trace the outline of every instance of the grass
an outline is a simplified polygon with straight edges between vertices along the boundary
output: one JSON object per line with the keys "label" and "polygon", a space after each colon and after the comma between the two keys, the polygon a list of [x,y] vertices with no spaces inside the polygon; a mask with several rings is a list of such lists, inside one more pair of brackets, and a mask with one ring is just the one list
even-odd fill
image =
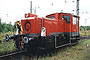
{"label": "grass", "polygon": [[11,32],[7,32],[9,33],[0,33],[0,39],[2,42],[0,44],[0,54],[8,53],[16,50],[15,46],[14,45],[15,42],[12,40],[8,42],[6,42],[2,39],[5,39],[5,35],[8,34],[9,34],[9,36],[13,35],[13,33]]}
{"label": "grass", "polygon": [[4,42],[0,43],[0,54],[8,53],[16,50],[16,48],[14,46],[14,41],[10,41],[8,42]]}
{"label": "grass", "polygon": [[90,34],[90,30],[83,30],[85,31],[80,31],[80,36],[89,36]]}
{"label": "grass", "polygon": [[16,32],[8,32],[6,33],[0,33],[0,40],[5,39],[5,35],[8,34],[10,36],[14,34]]}

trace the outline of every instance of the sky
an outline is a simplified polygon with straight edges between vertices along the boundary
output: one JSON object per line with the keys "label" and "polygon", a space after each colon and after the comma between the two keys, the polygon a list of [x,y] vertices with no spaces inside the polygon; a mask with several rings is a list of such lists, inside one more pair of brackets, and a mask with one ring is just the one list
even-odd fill
{"label": "sky", "polygon": [[[60,11],[63,10],[63,12],[68,13],[74,13],[72,14],[76,15],[76,2],[78,0],[32,0],[32,3],[33,7],[32,6],[33,10],[33,14],[36,6],[36,14],[40,17],[45,17],[46,15],[58,12],[62,12]],[[30,2],[31,0],[0,0],[0,17],[2,20],[2,22],[9,23],[11,22],[13,25],[15,21],[20,20],[22,19],[20,18],[23,18],[25,13],[29,13],[30,11]],[[87,25],[90,26],[90,22],[89,24],[90,20],[90,6],[89,8],[90,4],[90,0],[80,0],[79,3],[80,11],[80,15],[79,13],[80,17],[80,26],[83,25],[83,26]],[[85,25],[85,21],[86,19],[86,23]],[[74,10],[75,10],[75,11],[71,11]]]}

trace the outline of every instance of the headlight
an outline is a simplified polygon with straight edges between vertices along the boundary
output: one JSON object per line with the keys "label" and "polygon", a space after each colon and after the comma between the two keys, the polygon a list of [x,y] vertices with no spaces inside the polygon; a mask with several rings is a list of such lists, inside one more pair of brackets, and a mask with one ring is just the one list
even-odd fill
{"label": "headlight", "polygon": [[28,12],[26,15],[27,19],[28,17]]}
{"label": "headlight", "polygon": [[29,38],[29,42],[30,41],[34,38]]}
{"label": "headlight", "polygon": [[46,36],[46,29],[47,28],[43,27],[41,29],[41,36]]}
{"label": "headlight", "polygon": [[26,37],[24,37],[24,43],[28,43],[28,38]]}

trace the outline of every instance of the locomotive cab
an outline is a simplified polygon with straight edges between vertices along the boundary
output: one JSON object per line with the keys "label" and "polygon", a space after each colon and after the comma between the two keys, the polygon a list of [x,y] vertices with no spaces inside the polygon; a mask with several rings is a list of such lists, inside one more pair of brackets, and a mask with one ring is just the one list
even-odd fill
{"label": "locomotive cab", "polygon": [[[51,20],[52,23],[48,23],[49,22],[49,20],[45,20],[45,21],[48,21],[48,22],[45,22],[46,25],[45,26],[46,28],[48,28],[47,30],[47,35],[49,35],[49,36],[54,36],[54,39],[55,39],[55,48],[58,48],[63,46],[68,45],[73,43],[73,44],[76,43],[79,40],[79,37],[80,35],[79,35],[79,17],[68,13],[55,13],[55,14],[51,14],[46,16],[48,18],[53,20]],[[48,27],[50,27],[50,29]],[[54,18],[51,18],[54,17]],[[48,24],[48,25],[47,24]],[[53,29],[54,28],[54,29]]]}

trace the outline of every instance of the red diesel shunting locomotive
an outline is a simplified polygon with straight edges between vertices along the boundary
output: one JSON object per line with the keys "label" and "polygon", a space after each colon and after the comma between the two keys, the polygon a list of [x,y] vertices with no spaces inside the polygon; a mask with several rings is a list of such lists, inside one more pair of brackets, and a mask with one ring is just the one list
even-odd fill
{"label": "red diesel shunting locomotive", "polygon": [[[79,17],[68,13],[57,13],[51,14],[46,16],[46,18],[42,18],[36,17],[38,16],[30,13],[26,14],[25,13],[25,18],[21,19],[21,23],[18,21],[16,24],[16,25],[18,29],[18,33],[20,34],[16,35],[12,36],[14,37],[9,37],[9,39],[14,39],[16,42],[16,47],[20,49],[21,48],[41,48],[46,49],[57,48],[67,45],[74,43],[76,43],[79,39],[79,35],[80,37],[79,32]],[[8,41],[7,37],[6,35],[6,38]]]}

